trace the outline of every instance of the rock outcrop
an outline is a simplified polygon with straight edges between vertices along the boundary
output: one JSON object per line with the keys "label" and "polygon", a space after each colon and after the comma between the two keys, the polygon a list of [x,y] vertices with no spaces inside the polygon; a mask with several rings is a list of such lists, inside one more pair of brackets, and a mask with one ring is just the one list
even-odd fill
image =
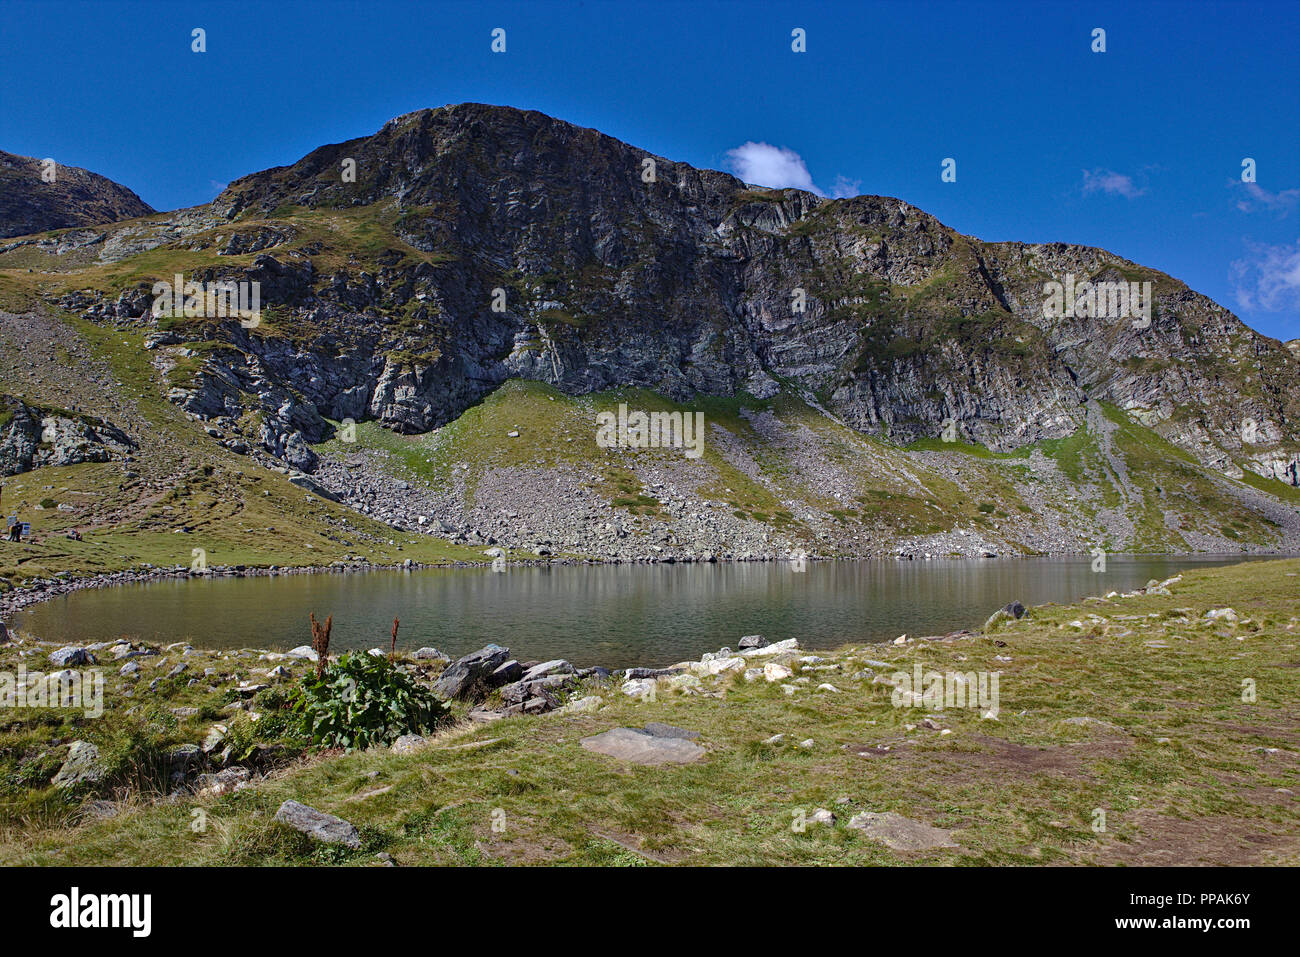
{"label": "rock outcrop", "polygon": [[72,465],[88,462],[104,462],[130,454],[137,444],[121,430],[97,417],[61,409],[35,407],[15,397],[0,395],[0,475],[12,475],[47,465]]}
{"label": "rock outcrop", "polygon": [[129,189],[98,174],[82,169],[0,151],[0,239],[69,227],[105,224],[150,214],[155,211]]}
{"label": "rock outcrop", "polygon": [[444,699],[463,698],[491,686],[491,677],[498,668],[506,662],[509,656],[509,649],[490,643],[480,650],[460,658],[448,665],[433,686],[434,692]]}

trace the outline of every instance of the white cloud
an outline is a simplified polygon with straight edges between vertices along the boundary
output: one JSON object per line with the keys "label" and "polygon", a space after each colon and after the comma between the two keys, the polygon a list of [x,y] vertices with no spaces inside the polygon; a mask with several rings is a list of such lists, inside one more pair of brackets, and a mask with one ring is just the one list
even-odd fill
{"label": "white cloud", "polygon": [[1256,183],[1246,183],[1235,179],[1232,184],[1239,194],[1236,204],[1238,209],[1243,212],[1252,212],[1260,208],[1280,213],[1284,216],[1300,204],[1300,188],[1293,188],[1273,193],[1261,187]]}
{"label": "white cloud", "polygon": [[766,143],[749,141],[727,152],[726,157],[731,170],[746,183],[772,188],[796,188],[806,190],[825,197],[824,192],[815,185],[805,163],[798,153],[782,147],[776,147]]}
{"label": "white cloud", "polygon": [[861,180],[851,180],[842,175],[837,175],[832,190],[832,196],[835,198],[848,198],[861,195]]}
{"label": "white cloud", "polygon": [[1300,239],[1295,244],[1276,246],[1246,242],[1251,257],[1234,261],[1231,265],[1230,273],[1238,306],[1244,310],[1259,310],[1273,312],[1300,308]]}
{"label": "white cloud", "polygon": [[1085,195],[1096,192],[1101,192],[1111,195],[1118,195],[1130,199],[1136,198],[1146,192],[1145,188],[1137,187],[1130,176],[1105,169],[1083,170],[1083,191]]}

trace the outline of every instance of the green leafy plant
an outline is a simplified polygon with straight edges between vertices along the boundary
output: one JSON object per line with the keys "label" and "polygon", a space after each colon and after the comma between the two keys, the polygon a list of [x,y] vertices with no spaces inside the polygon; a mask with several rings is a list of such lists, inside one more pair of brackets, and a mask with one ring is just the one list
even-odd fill
{"label": "green leafy plant", "polygon": [[260,692],[253,699],[253,710],[262,714],[256,725],[257,737],[263,742],[274,741],[294,747],[301,747],[307,743],[301,739],[301,718],[292,710],[293,696],[293,688],[270,687]]}
{"label": "green leafy plant", "polygon": [[228,722],[227,730],[223,743],[230,752],[230,763],[239,763],[248,759],[258,745],[258,732],[263,729],[255,727],[245,714],[238,713]]}
{"label": "green leafy plant", "polygon": [[340,747],[350,750],[389,744],[404,734],[427,733],[447,719],[447,708],[433,693],[384,657],[358,652],[347,652],[329,664],[317,675],[308,675],[291,691],[292,711],[300,721],[301,730],[312,742],[325,747]]}

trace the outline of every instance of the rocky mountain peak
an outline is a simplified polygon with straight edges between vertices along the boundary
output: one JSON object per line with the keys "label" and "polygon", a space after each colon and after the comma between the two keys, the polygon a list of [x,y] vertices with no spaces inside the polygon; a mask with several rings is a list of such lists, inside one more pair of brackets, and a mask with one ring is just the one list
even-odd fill
{"label": "rocky mountain peak", "polygon": [[[903,200],[878,195],[828,200],[800,190],[758,188],[722,172],[694,168],[538,112],[462,103],[398,116],[371,135],[321,147],[294,163],[239,178],[209,206],[178,212],[147,235],[108,239],[102,255],[118,257],[182,241],[188,253],[211,250],[212,260],[193,268],[195,277],[256,280],[276,318],[270,334],[199,321],[167,335],[204,344],[204,359],[172,397],[197,416],[239,418],[255,395],[268,404],[259,443],[299,467],[312,466],[304,446],[330,433],[323,419],[371,418],[396,431],[415,434],[445,425],[512,379],[539,381],[574,396],[627,387],[648,389],[674,401],[794,393],[856,430],[901,445],[947,436],[1005,453],[1086,430],[1090,402],[1112,405],[1216,470],[1282,478],[1295,461],[1300,372],[1294,350],[1249,329],[1225,309],[1171,277],[1101,249],[1058,243],[985,242],[959,233]],[[1046,310],[1045,288],[1077,283],[1146,288],[1143,316]],[[88,312],[144,318],[147,282]]]}
{"label": "rocky mountain peak", "polygon": [[58,164],[49,165],[47,161],[0,151],[0,238],[26,235],[54,229],[105,224],[151,214],[154,210],[129,189],[100,175],[80,168]]}
{"label": "rocky mountain peak", "polygon": [[[408,113],[390,120],[375,134],[319,148],[290,166],[271,169],[236,180],[214,203],[215,209],[232,218],[252,209],[267,213],[284,205],[338,208],[368,205],[390,200],[403,210],[428,209],[450,215],[459,204],[498,206],[498,213],[532,209],[543,199],[537,191],[551,189],[544,201],[556,212],[567,199],[577,213],[598,205],[629,205],[642,199],[648,181],[669,186],[686,204],[700,203],[720,221],[727,197],[746,188],[744,184],[726,173],[699,170],[635,148],[592,129],[583,128],[535,111],[468,103]],[[355,182],[344,174],[346,161],[355,162]]]}

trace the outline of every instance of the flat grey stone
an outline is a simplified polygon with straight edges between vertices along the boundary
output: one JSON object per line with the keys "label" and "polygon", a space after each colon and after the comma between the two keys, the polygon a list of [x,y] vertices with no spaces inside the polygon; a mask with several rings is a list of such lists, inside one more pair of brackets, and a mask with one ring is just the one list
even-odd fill
{"label": "flat grey stone", "polygon": [[848,823],[848,828],[860,831],[869,839],[884,844],[893,850],[902,851],[918,851],[958,847],[951,837],[951,831],[909,819],[894,812],[864,812],[853,817]]}
{"label": "flat grey stone", "polygon": [[689,730],[658,722],[652,722],[644,725],[644,731],[652,736],[670,738],[695,739],[699,737],[699,732]]}
{"label": "flat grey stone", "polygon": [[527,681],[534,681],[553,674],[572,674],[576,670],[567,660],[555,659],[535,665],[525,672],[520,680]]}
{"label": "flat grey stone", "polygon": [[234,766],[215,773],[200,774],[197,779],[196,786],[200,791],[209,792],[218,796],[233,792],[250,781],[251,773],[246,767]]}
{"label": "flat grey stone", "polygon": [[635,764],[644,765],[678,764],[691,763],[701,759],[706,753],[702,747],[683,738],[657,736],[640,730],[628,728],[615,728],[600,734],[581,739],[580,743],[586,749]]}
{"label": "flat grey stone", "polygon": [[501,699],[508,704],[519,704],[531,698],[561,690],[573,684],[578,678],[573,674],[551,674],[535,680],[521,680],[505,686],[501,690]]}
{"label": "flat grey stone", "polygon": [[522,665],[515,659],[510,659],[492,672],[488,679],[488,684],[492,687],[500,687],[520,680],[524,673]]}
{"label": "flat grey stone", "polygon": [[223,725],[214,725],[208,732],[201,746],[201,750],[205,753],[210,753],[219,749],[225,741],[228,729]]}
{"label": "flat grey stone", "polygon": [[73,787],[84,782],[98,781],[104,774],[99,762],[99,752],[96,746],[88,742],[79,740],[72,743],[64,763],[52,779],[51,783],[56,787],[62,789]]}
{"label": "flat grey stone", "polygon": [[637,680],[672,676],[681,673],[681,668],[654,668],[635,667],[626,669],[623,674],[624,680]]}
{"label": "flat grey stone", "polygon": [[323,843],[341,844],[352,849],[360,849],[361,841],[357,829],[350,823],[342,819],[291,800],[286,800],[275,813],[275,819]]}

